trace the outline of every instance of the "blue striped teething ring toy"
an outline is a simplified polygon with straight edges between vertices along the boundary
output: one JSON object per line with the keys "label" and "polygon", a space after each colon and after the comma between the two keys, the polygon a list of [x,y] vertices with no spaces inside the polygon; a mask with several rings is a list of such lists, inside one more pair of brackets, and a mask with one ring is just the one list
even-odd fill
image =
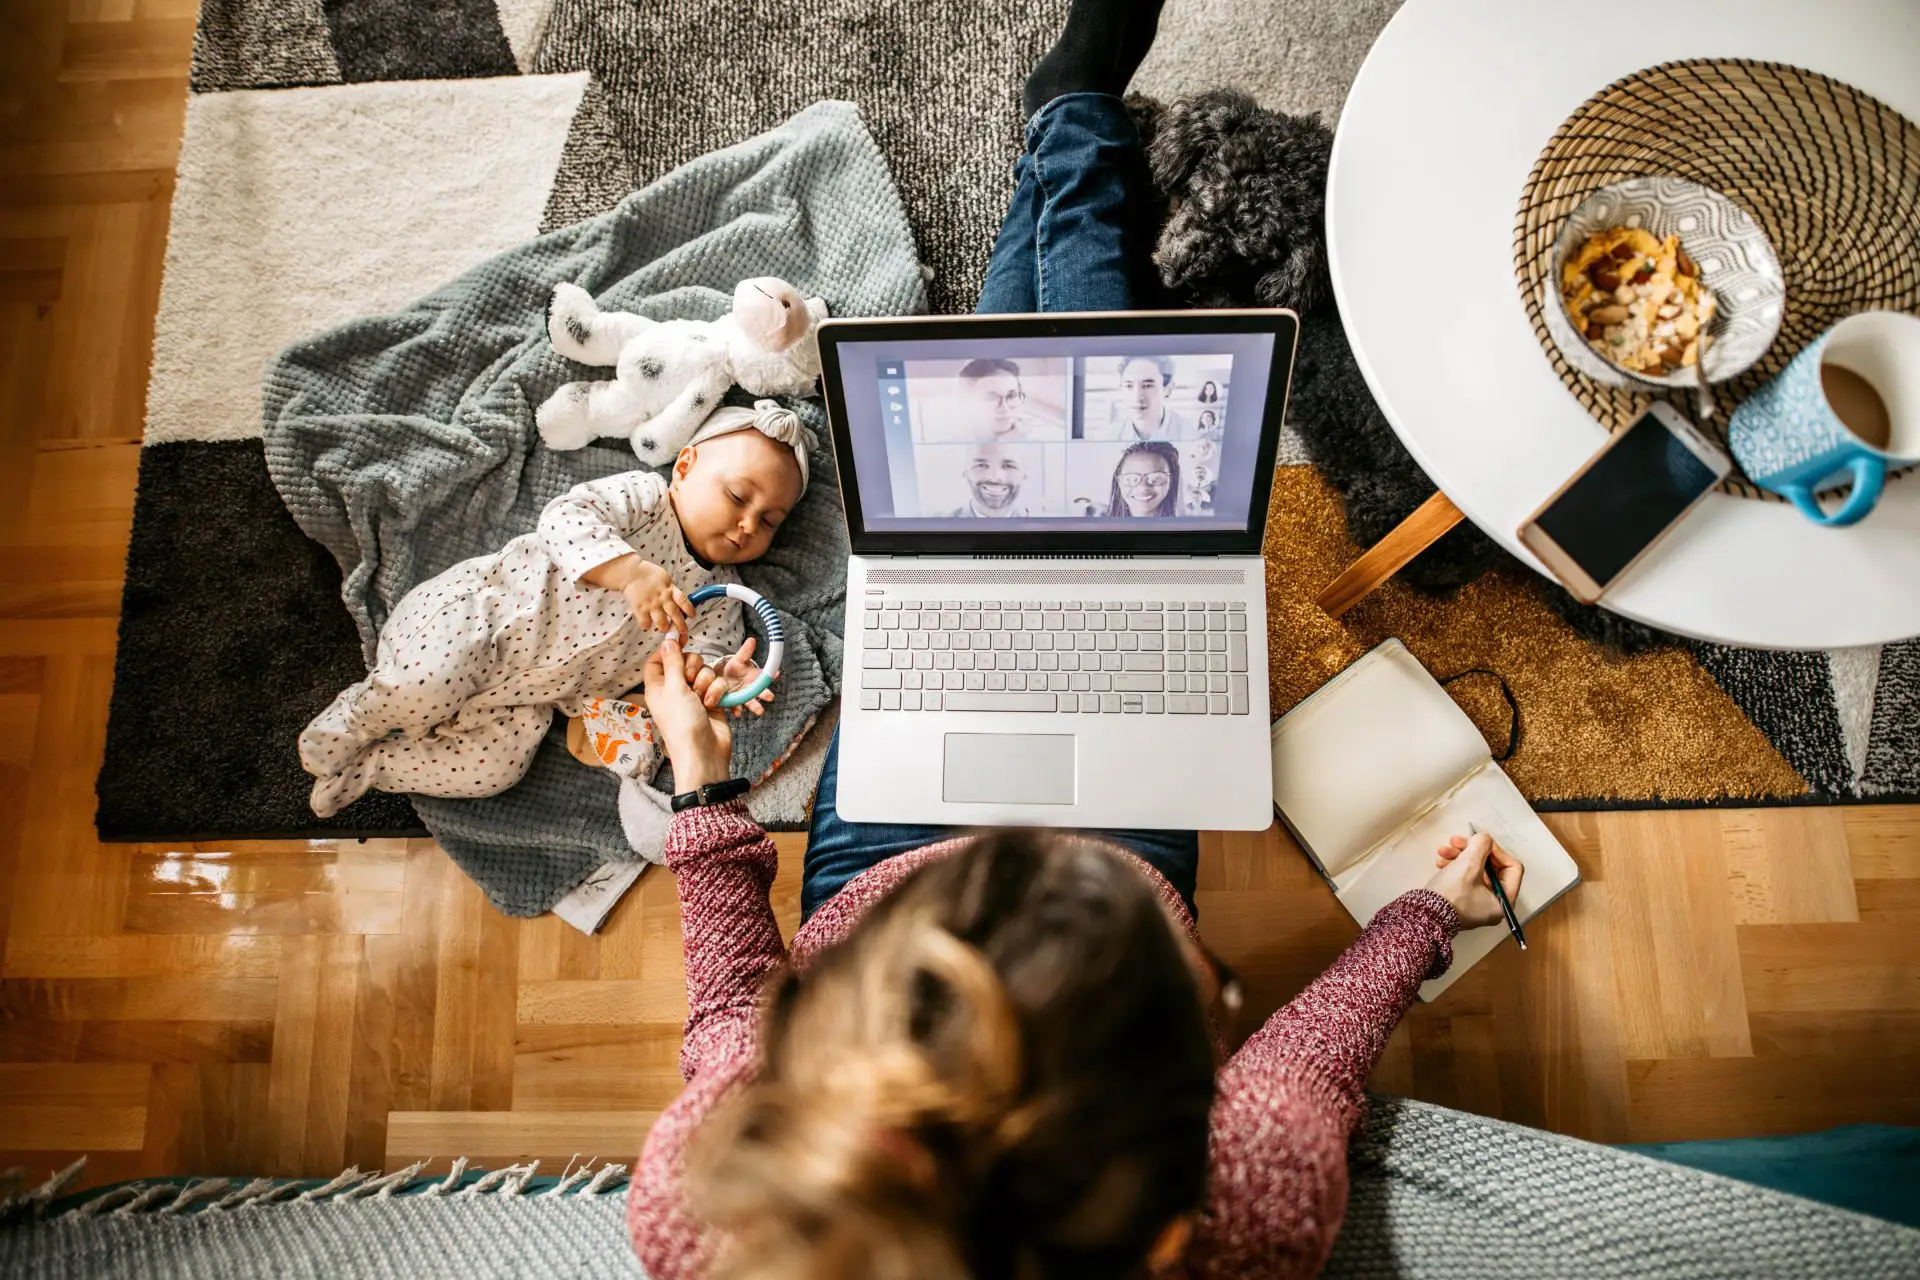
{"label": "blue striped teething ring toy", "polygon": [[765,598],[752,589],[737,583],[713,583],[689,593],[688,600],[696,609],[709,601],[727,598],[738,600],[757,616],[764,636],[765,648],[759,676],[747,686],[724,695],[718,704],[723,708],[734,708],[750,702],[768,689],[780,670],[784,654],[784,630],[777,611]]}

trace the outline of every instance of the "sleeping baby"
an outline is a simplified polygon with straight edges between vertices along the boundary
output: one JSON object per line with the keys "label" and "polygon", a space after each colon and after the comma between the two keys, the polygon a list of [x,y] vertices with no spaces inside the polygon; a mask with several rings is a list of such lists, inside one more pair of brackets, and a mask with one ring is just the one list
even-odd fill
{"label": "sleeping baby", "polygon": [[[330,816],[372,788],[445,797],[480,797],[506,790],[526,772],[557,708],[570,717],[640,685],[644,663],[669,629],[721,674],[707,694],[709,704],[754,676],[737,602],[722,601],[693,617],[687,595],[707,583],[738,581],[728,566],[760,558],[806,487],[812,433],[776,402],[762,399],[752,410],[724,406],[708,418],[674,460],[670,480],[639,470],[581,484],[546,506],[535,532],[516,538],[498,553],[464,561],[408,591],[381,630],[374,667],[366,679],[343,691],[299,736],[301,763],[316,779],[310,802],[316,815]],[[618,767],[644,781],[662,759],[643,726]]]}

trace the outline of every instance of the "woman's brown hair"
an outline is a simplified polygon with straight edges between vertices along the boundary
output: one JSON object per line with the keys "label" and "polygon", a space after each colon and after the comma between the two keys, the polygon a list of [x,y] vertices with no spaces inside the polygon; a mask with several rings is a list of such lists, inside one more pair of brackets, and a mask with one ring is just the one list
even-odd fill
{"label": "woman's brown hair", "polygon": [[1153,1241],[1177,1215],[1200,1208],[1205,1187],[1214,1062],[1198,988],[1170,921],[1146,879],[1111,850],[1081,840],[996,832],[915,871],[803,974],[783,973],[770,993],[760,1075],[705,1123],[688,1158],[691,1207],[727,1238],[719,1273],[739,1277],[1119,1277],[1140,1271]]}

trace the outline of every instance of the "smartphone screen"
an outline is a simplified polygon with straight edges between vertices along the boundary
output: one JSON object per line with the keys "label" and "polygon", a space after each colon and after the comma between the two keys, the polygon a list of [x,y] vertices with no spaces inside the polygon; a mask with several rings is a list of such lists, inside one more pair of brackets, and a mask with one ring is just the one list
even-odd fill
{"label": "smartphone screen", "polygon": [[1713,470],[1651,414],[1644,415],[1626,429],[1624,435],[1533,521],[1597,584],[1607,585],[1718,480]]}

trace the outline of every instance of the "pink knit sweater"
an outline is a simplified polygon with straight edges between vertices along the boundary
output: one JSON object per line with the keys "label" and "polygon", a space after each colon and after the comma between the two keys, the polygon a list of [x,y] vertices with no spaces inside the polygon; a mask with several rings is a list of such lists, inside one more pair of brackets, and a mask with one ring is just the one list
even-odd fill
{"label": "pink knit sweater", "polygon": [[[1364,1103],[1363,1085],[1421,981],[1446,971],[1460,918],[1446,900],[1423,889],[1389,903],[1333,966],[1247,1040],[1220,1071],[1211,1127],[1211,1180],[1207,1207],[1179,1273],[1199,1277],[1270,1277],[1313,1274],[1324,1262],[1343,1217],[1347,1192],[1345,1147]],[[628,1227],[637,1255],[653,1280],[675,1280],[703,1272],[717,1241],[684,1204],[681,1177],[686,1146],[700,1122],[727,1092],[751,1077],[757,1065],[758,997],[768,972],[789,961],[768,900],[777,862],[774,844],[738,803],[683,812],[671,821],[666,863],[677,876],[690,1007],[680,1065],[688,1086],[652,1126],[629,1192]],[[852,881],[796,932],[790,962],[803,970],[813,955],[845,937],[859,917],[914,868],[959,846],[952,840],[880,863]],[[1192,919],[1164,877],[1139,864],[1191,933]]]}

